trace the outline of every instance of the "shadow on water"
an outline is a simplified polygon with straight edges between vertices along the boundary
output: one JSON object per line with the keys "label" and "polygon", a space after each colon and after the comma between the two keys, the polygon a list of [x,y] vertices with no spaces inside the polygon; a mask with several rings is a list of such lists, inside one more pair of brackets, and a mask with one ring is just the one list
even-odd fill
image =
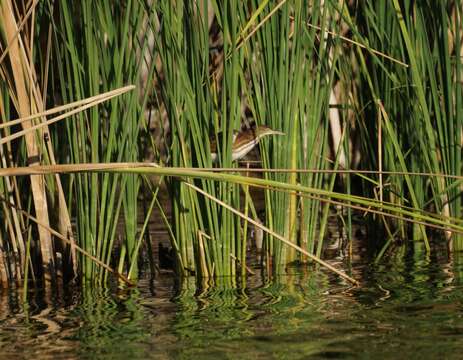
{"label": "shadow on water", "polygon": [[359,263],[352,265],[352,272],[362,285],[356,288],[322,271],[313,273],[306,268],[291,268],[289,274],[271,279],[258,275],[250,277],[245,285],[227,279],[220,279],[211,288],[206,281],[198,286],[192,277],[179,282],[165,273],[153,282],[142,280],[138,289],[124,290],[88,289],[78,292],[72,290],[52,300],[45,300],[38,292],[26,306],[21,303],[19,294],[13,291],[2,293],[0,300],[0,357],[79,358],[186,358],[209,359],[224,358],[289,358],[293,359],[312,358],[459,358],[463,349],[462,265],[463,257],[460,253],[450,260],[417,261],[412,258],[400,261],[393,260],[377,265]]}

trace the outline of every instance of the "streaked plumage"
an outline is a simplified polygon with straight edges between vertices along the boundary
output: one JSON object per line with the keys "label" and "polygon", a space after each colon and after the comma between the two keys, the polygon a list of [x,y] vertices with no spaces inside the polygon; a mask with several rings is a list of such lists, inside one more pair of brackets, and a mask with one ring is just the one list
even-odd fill
{"label": "streaked plumage", "polygon": [[[233,133],[232,157],[232,161],[238,160],[242,158],[250,152],[259,142],[262,137],[269,135],[284,135],[284,133],[279,131],[273,130],[266,126],[256,126],[241,131]],[[217,143],[215,138],[210,141],[211,156],[213,163],[217,162]]]}

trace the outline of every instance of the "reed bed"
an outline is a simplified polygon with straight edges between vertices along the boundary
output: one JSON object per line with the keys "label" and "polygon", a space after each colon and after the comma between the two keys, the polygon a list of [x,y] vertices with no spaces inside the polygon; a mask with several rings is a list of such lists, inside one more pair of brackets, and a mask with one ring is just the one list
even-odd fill
{"label": "reed bed", "polygon": [[[158,265],[152,254],[157,241],[149,236],[150,218],[164,220],[173,252],[172,263],[178,276],[196,275],[197,279],[247,276],[250,228],[263,230],[263,269],[270,274],[283,273],[287,264],[314,261],[326,266],[322,259],[330,211],[339,205],[348,240],[352,241],[352,213],[362,211],[369,228],[385,235],[369,244],[380,258],[401,244],[426,257],[438,242],[447,242],[453,251],[463,250],[461,193],[462,187],[462,2],[458,0],[439,1],[381,0],[373,2],[335,1],[171,1],[127,0],[120,2],[89,1],[4,1],[0,1],[0,136],[1,176],[0,281],[4,287],[17,283],[54,285],[74,279],[105,285],[111,272],[122,282],[133,284],[140,275],[139,262],[147,255],[153,273]],[[258,143],[258,167],[232,160],[234,133],[252,128],[253,124],[283,132],[285,136],[268,136]],[[255,203],[253,188],[263,190],[265,201],[262,209]],[[162,191],[171,203],[171,216],[158,198]],[[211,142],[217,144],[217,161],[211,155]],[[356,280],[341,272],[348,281]]]}

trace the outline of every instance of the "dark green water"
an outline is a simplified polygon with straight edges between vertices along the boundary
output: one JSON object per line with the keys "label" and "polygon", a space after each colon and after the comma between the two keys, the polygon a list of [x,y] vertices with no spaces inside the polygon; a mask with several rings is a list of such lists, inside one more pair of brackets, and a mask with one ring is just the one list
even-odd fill
{"label": "dark green water", "polygon": [[[247,285],[231,284],[229,279],[211,289],[198,290],[193,278],[177,285],[171,276],[163,275],[151,284],[147,281],[141,282],[139,288],[128,291],[91,289],[85,292],[63,294],[48,300],[37,294],[27,307],[22,306],[17,295],[11,292],[4,292],[0,298],[1,315],[0,324],[0,358],[70,359],[74,358],[137,359],[151,358],[210,359],[319,359],[419,359],[462,358],[463,350],[463,256],[455,256],[451,259],[391,261],[386,265],[352,265],[351,272],[362,284],[356,289],[323,271],[314,273],[307,269],[292,269],[293,274],[269,280],[257,275],[249,279]],[[338,267],[347,265],[334,261]]]}

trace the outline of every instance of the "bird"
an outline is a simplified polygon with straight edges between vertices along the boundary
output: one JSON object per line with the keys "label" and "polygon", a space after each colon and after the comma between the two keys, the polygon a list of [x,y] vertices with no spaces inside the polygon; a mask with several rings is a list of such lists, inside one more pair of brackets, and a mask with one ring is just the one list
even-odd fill
{"label": "bird", "polygon": [[[239,132],[235,131],[233,134],[232,142],[232,161],[238,160],[242,158],[246,155],[259,143],[260,139],[266,136],[271,135],[286,135],[283,132],[274,130],[266,126],[261,125],[259,126],[253,126],[249,128],[243,129]],[[211,158],[213,163],[218,163],[217,144],[217,138],[219,141],[221,136],[219,132],[216,136],[211,138],[210,141]]]}

